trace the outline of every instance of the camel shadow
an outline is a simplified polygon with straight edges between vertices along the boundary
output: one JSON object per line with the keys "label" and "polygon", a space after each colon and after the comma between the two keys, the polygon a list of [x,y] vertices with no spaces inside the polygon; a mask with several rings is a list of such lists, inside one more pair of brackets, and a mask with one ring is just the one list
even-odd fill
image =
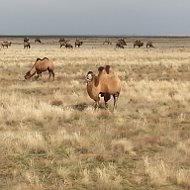
{"label": "camel shadow", "polygon": [[[70,108],[72,108],[74,110],[80,111],[84,111],[86,109],[90,107],[90,108],[94,109],[94,105],[92,104],[88,104],[84,102],[83,103],[75,104],[76,105],[71,105]],[[106,109],[104,105],[102,104],[100,104],[99,107],[99,109]]]}
{"label": "camel shadow", "polygon": [[90,105],[84,102],[82,103],[81,103],[69,106],[72,108],[72,109],[80,111],[83,111],[89,107]]}

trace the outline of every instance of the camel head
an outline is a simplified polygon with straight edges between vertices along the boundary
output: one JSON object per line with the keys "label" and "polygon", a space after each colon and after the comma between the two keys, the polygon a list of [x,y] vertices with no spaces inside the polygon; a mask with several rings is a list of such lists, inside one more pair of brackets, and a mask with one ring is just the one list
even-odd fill
{"label": "camel head", "polygon": [[31,72],[29,70],[25,75],[24,77],[26,80],[30,78],[31,74]]}
{"label": "camel head", "polygon": [[87,83],[92,81],[95,75],[92,71],[89,71],[86,76],[86,79]]}

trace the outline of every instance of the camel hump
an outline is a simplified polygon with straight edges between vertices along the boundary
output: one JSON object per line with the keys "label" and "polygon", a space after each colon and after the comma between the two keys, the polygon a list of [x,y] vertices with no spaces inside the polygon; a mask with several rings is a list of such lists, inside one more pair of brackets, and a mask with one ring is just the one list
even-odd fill
{"label": "camel hump", "polygon": [[110,70],[110,65],[106,65],[105,68],[107,74],[109,74]]}
{"label": "camel hump", "polygon": [[98,69],[99,73],[101,73],[104,69],[104,67],[100,66]]}
{"label": "camel hump", "polygon": [[42,61],[46,59],[49,60],[47,57],[43,57],[45,58],[40,59],[42,58],[37,58],[36,61],[40,61],[38,60]]}

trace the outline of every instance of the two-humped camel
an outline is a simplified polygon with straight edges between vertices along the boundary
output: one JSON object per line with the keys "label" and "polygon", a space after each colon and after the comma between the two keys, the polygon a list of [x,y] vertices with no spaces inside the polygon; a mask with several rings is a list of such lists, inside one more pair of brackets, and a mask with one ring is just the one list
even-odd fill
{"label": "two-humped camel", "polygon": [[[35,75],[37,73],[36,79],[40,78],[39,77],[42,73],[43,72],[48,71],[49,73],[49,79],[50,79],[52,75],[53,79],[54,79],[55,74],[54,73],[54,66],[52,61],[51,61],[46,57],[42,58],[44,59],[37,58],[34,64],[30,70],[26,73],[24,77],[26,78],[24,79],[28,79]],[[33,73],[30,72],[34,71],[33,72]]]}
{"label": "two-humped camel", "polygon": [[126,41],[122,38],[123,39],[119,39],[116,44],[116,48],[120,48],[124,49],[124,45],[125,47],[127,45]]}
{"label": "two-humped camel", "polygon": [[141,47],[145,44],[139,40],[136,40],[133,45],[134,49],[136,46],[140,48]]}
{"label": "two-humped camel", "polygon": [[109,65],[104,66],[106,67],[99,67],[98,70],[98,74],[96,75],[91,71],[88,72],[86,77],[87,85],[87,90],[89,97],[95,101],[95,109],[99,107],[100,99],[100,97],[104,97],[104,100],[106,108],[108,108],[108,103],[107,103],[111,98],[112,95],[114,99],[114,110],[116,109],[118,97],[119,97],[121,89],[121,82],[116,72],[114,72],[112,68],[111,69]]}
{"label": "two-humped camel", "polygon": [[59,41],[60,45],[60,49],[63,45],[64,46],[67,48],[73,48],[72,44],[69,43],[70,40],[60,39]]}
{"label": "two-humped camel", "polygon": [[146,48],[154,48],[154,46],[152,42],[153,41],[148,41],[146,44]]}
{"label": "two-humped camel", "polygon": [[12,42],[4,41],[3,41],[1,45],[1,48],[4,47],[2,48],[6,47],[7,48],[11,46]]}
{"label": "two-humped camel", "polygon": [[77,39],[76,39],[75,43],[75,47],[80,47],[83,43],[83,41],[81,41]]}

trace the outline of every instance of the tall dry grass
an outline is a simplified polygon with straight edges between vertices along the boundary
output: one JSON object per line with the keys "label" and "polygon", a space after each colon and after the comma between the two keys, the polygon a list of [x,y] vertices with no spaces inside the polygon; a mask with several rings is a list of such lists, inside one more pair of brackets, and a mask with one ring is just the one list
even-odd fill
{"label": "tall dry grass", "polygon": [[[0,157],[1,161],[0,168],[0,189],[110,189],[164,189],[166,186],[168,190],[189,188],[189,171],[189,142],[190,132],[189,128],[190,120],[188,116],[190,112],[189,106],[190,98],[189,92],[190,86],[189,81],[190,77],[189,72],[190,48],[157,48],[148,50],[144,48],[140,49],[133,49],[129,47],[122,50],[116,49],[112,46],[108,48],[99,46],[95,48],[87,45],[74,50],[60,49],[58,45],[33,45],[30,50],[24,50],[21,44],[13,44],[10,49],[0,49],[0,77],[1,81],[0,88],[0,148],[1,152]],[[111,64],[117,71],[122,81],[122,90],[116,113],[102,109],[93,111],[93,101],[87,96],[84,78],[89,70],[97,71],[98,65]],[[54,61],[56,77],[55,81],[47,81],[48,75],[44,73],[41,79],[37,81],[33,80],[25,81],[23,76],[30,68],[36,59],[36,58],[46,56]],[[113,100],[109,102],[111,111],[113,105]]]}

